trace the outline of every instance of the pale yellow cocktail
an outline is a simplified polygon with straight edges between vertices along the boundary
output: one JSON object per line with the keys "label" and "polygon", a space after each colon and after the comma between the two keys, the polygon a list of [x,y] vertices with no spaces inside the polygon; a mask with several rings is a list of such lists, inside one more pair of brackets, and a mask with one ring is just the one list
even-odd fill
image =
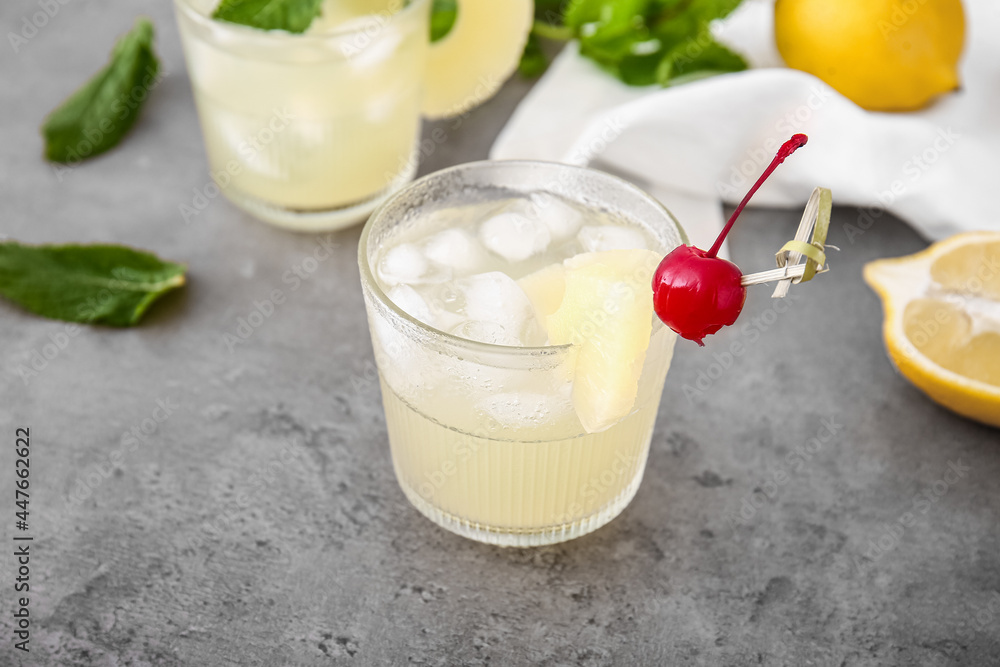
{"label": "pale yellow cocktail", "polygon": [[424,178],[389,200],[373,217],[363,233],[359,255],[396,476],[409,500],[434,522],[473,539],[512,546],[552,543],[590,532],[619,514],[635,494],[642,477],[663,384],[677,337],[653,316],[650,280],[660,257],[684,240],[679,227],[660,205],[633,187],[603,173],[544,163],[499,162],[465,165]]}
{"label": "pale yellow cocktail", "polygon": [[416,168],[415,149],[419,134],[425,63],[429,46],[429,0],[326,0],[320,15],[303,34],[261,30],[210,18],[218,0],[176,0],[178,21],[213,178],[227,198],[261,218],[288,227],[310,230],[335,228],[361,219],[385,197],[410,179]]}

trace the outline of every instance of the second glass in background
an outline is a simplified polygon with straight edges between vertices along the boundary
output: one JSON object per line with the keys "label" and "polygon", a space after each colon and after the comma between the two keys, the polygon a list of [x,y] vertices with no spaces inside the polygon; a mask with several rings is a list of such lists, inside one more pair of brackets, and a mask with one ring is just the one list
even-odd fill
{"label": "second glass in background", "polygon": [[362,220],[386,197],[410,180],[417,169],[415,150],[419,137],[422,88],[428,44],[430,0],[414,0],[405,5],[401,0],[341,0],[325,3],[323,12],[303,35],[262,30],[211,19],[217,0],[174,0],[182,40],[213,179],[230,200],[262,220],[293,229],[315,231],[339,228]]}

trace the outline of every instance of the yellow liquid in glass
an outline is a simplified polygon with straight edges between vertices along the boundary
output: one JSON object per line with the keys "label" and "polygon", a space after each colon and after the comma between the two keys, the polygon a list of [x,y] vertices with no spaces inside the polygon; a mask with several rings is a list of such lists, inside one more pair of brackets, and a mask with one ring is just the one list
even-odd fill
{"label": "yellow liquid in glass", "polygon": [[[397,17],[389,9],[401,3],[370,0],[327,0],[323,13],[303,35],[275,34],[227,24],[212,33],[181,30],[213,179],[225,193],[296,211],[323,211],[351,205],[373,198],[414,167],[413,155],[419,132],[421,91],[428,41],[426,15],[404,9]],[[270,40],[264,50],[258,41],[264,36]]]}
{"label": "yellow liquid in glass", "polygon": [[[586,434],[577,419],[517,429],[498,429],[486,419],[470,430],[445,425],[447,415],[430,418],[405,401],[382,381],[382,394],[396,475],[408,499],[425,515],[453,531],[478,540],[506,546],[529,546],[557,542],[583,535],[610,521],[628,505],[641,483],[664,379],[671,360],[675,336],[665,328],[653,336],[648,354],[643,401],[623,420],[600,433]],[[468,424],[468,411],[449,421]]]}

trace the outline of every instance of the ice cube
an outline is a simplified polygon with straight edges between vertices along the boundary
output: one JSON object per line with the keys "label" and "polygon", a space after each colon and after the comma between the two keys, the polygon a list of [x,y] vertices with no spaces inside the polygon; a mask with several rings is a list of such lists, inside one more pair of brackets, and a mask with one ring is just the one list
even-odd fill
{"label": "ice cube", "polygon": [[465,313],[466,295],[454,280],[446,283],[421,287],[421,292],[429,306],[433,319],[433,326],[443,331],[450,332],[463,337],[468,337],[478,340],[475,336],[466,336],[462,333],[454,331],[460,324],[469,320]]}
{"label": "ice cube", "polygon": [[451,279],[450,269],[434,266],[415,244],[403,243],[389,249],[380,260],[378,264],[378,272],[380,280],[387,285],[441,283]]}
{"label": "ice cube", "polygon": [[486,248],[510,262],[519,262],[546,251],[551,241],[551,233],[548,227],[540,220],[516,211],[507,210],[483,222],[479,231],[479,239]]}
{"label": "ice cube", "polygon": [[[533,307],[524,292],[516,282],[504,273],[497,271],[472,275],[455,281],[455,286],[464,304],[462,311],[466,321],[460,327],[468,325],[467,332],[489,338],[503,339],[497,344],[512,345],[537,344],[540,327],[535,319]],[[496,342],[490,339],[481,342]],[[466,335],[456,331],[456,335]]]}
{"label": "ice cube", "polygon": [[480,269],[489,260],[484,250],[476,238],[468,230],[452,228],[442,231],[429,238],[424,244],[424,254],[433,261],[443,266],[450,267],[455,274],[468,274]]}
{"label": "ice cube", "polygon": [[553,241],[561,241],[569,238],[576,234],[583,224],[583,212],[558,196],[543,192],[531,193],[530,200],[530,205],[534,215],[546,225]]}
{"label": "ice cube", "polygon": [[222,143],[222,149],[242,163],[243,168],[249,171],[271,179],[279,179],[286,178],[288,174],[288,167],[280,158],[278,154],[281,145],[279,135],[275,135],[269,143],[256,140],[262,129],[267,127],[268,118],[262,116],[249,118],[216,108],[206,120],[216,132],[205,130],[208,137],[217,136]]}
{"label": "ice cube", "polygon": [[428,304],[420,294],[410,285],[402,284],[395,286],[386,293],[389,299],[405,312],[419,321],[434,327],[434,319],[430,308]]}
{"label": "ice cube", "polygon": [[365,104],[363,113],[365,122],[373,124],[381,124],[392,121],[399,113],[401,106],[407,103],[406,98],[394,90],[390,90],[382,94],[367,96],[367,100]]}
{"label": "ice cube", "polygon": [[611,250],[642,249],[647,249],[648,245],[644,236],[639,230],[626,227],[611,225],[599,226],[589,225],[582,228],[577,236],[579,242],[587,252],[595,252]]}
{"label": "ice cube", "polygon": [[433,354],[407,331],[403,330],[396,321],[398,317],[387,317],[380,313],[372,315],[370,320],[373,339],[374,351],[380,374],[388,385],[395,393],[412,401],[422,396],[426,396],[432,387],[438,386],[446,377],[444,370],[436,363],[439,356]]}

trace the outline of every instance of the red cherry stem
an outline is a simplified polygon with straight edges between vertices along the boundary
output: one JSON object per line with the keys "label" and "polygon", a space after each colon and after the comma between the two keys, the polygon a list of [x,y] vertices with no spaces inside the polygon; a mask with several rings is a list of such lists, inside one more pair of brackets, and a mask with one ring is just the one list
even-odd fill
{"label": "red cherry stem", "polygon": [[712,258],[716,256],[722,244],[742,211],[752,197],[763,183],[784,160],[799,148],[807,143],[808,137],[804,134],[795,134],[780,147],[774,159],[745,196],[735,210],[706,256]]}

